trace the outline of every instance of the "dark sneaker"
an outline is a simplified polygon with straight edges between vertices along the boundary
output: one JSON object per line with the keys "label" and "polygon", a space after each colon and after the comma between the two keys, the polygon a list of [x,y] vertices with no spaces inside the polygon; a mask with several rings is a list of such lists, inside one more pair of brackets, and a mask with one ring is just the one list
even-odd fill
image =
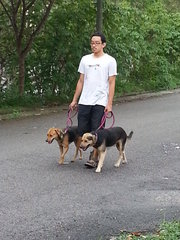
{"label": "dark sneaker", "polygon": [[91,159],[92,160],[88,160],[85,164],[85,166],[92,168],[96,168],[98,164],[99,163],[95,161]]}

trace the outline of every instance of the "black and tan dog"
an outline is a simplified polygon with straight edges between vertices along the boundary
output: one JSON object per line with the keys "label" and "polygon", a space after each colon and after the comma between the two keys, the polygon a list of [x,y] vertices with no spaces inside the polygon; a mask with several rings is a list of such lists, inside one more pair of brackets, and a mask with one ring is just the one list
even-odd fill
{"label": "black and tan dog", "polygon": [[75,143],[76,149],[75,154],[72,161],[70,162],[74,162],[76,159],[78,155],[78,150],[80,154],[79,160],[80,159],[81,161],[82,157],[82,152],[80,148],[81,138],[82,137],[78,137],[78,133],[77,131],[78,127],[77,126],[73,126],[73,127],[68,128],[68,130],[64,129],[54,128],[50,128],[47,133],[47,137],[46,142],[48,142],[50,144],[52,143],[54,139],[57,141],[60,149],[60,155],[59,164],[64,164],[64,158],[69,148],[69,144],[73,142]]}
{"label": "black and tan dog", "polygon": [[112,147],[110,146],[116,145],[117,148],[119,152],[119,157],[117,161],[114,166],[119,167],[122,160],[122,164],[127,162],[125,154],[125,148],[126,140],[131,138],[133,134],[132,130],[128,136],[127,136],[126,132],[120,127],[112,127],[114,128],[106,129],[102,129],[95,132],[87,133],[84,134],[81,141],[80,148],[85,151],[87,148],[91,146],[98,150],[99,161],[96,170],[96,172],[101,172],[101,170],[106,155],[107,149],[107,147]]}

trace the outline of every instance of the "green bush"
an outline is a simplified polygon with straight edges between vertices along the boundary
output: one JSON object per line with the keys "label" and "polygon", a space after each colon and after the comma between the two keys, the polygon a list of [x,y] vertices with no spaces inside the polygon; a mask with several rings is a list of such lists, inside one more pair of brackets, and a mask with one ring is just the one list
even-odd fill
{"label": "green bush", "polygon": [[[103,8],[103,31],[107,38],[107,43],[106,52],[117,58],[118,68],[118,73],[116,84],[116,94],[120,95],[134,92],[153,91],[176,88],[180,86],[180,13],[168,10],[166,5],[169,0],[144,0],[134,1],[130,0],[114,1],[105,0]],[[7,88],[3,90],[0,84],[0,105],[6,102],[8,105],[17,104],[22,100],[23,104],[27,104],[31,105],[32,102],[43,104],[48,104],[48,102],[70,102],[72,98],[78,78],[77,68],[82,55],[86,54],[90,52],[89,40],[90,34],[94,31],[96,11],[96,4],[92,1],[83,1],[78,2],[66,1],[56,2],[47,22],[44,29],[34,41],[30,52],[26,59],[25,86],[25,93],[22,99],[18,98],[18,92],[14,91],[15,86],[18,90],[17,73],[17,59],[14,53],[12,37],[6,25],[4,14],[2,19],[4,26],[0,33],[3,47],[0,48],[0,63],[4,71],[2,75],[7,77],[9,83]]]}

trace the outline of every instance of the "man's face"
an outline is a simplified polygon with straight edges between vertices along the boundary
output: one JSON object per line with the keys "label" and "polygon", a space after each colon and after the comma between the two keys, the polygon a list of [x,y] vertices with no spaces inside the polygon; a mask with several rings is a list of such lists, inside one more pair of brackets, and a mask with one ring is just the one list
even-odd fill
{"label": "man's face", "polygon": [[93,36],[91,39],[91,44],[90,42],[92,52],[94,53],[98,53],[104,50],[102,49],[104,48],[106,44],[104,43],[102,43],[101,38],[102,37],[97,36]]}

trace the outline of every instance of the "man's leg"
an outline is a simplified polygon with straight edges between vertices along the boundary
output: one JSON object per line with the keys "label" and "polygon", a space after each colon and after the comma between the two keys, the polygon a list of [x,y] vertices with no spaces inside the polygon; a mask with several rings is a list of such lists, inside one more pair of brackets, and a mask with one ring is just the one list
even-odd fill
{"label": "man's leg", "polygon": [[[95,131],[100,127],[102,118],[104,114],[104,106],[98,105],[94,105],[96,106],[92,106],[91,111],[91,131]],[[91,167],[95,168],[96,166],[97,168],[98,160],[98,154],[97,149],[94,148],[94,150],[90,152],[90,154],[89,159],[85,165]]]}
{"label": "man's leg", "polygon": [[100,127],[102,118],[104,114],[104,111],[105,107],[100,105],[94,105],[96,106],[92,106],[91,113],[91,131],[95,131]]}
{"label": "man's leg", "polygon": [[84,133],[89,132],[90,132],[91,128],[90,130],[90,124],[91,110],[91,106],[85,105],[83,105],[79,104],[78,109],[78,132],[79,136],[82,136]]}

